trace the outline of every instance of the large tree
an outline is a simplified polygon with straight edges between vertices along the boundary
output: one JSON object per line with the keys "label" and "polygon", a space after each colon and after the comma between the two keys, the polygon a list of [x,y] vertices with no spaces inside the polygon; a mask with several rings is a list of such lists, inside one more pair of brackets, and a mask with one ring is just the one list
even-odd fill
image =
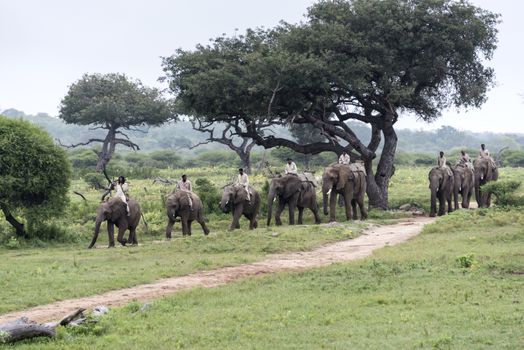
{"label": "large tree", "polygon": [[[388,183],[394,171],[393,163],[397,144],[397,136],[394,127],[401,113],[411,113],[428,122],[439,117],[442,110],[451,107],[478,107],[486,100],[486,93],[494,79],[493,70],[485,65],[495,51],[498,16],[463,1],[441,0],[324,0],[309,8],[306,22],[297,25],[283,24],[271,30],[248,30],[244,36],[218,38],[206,46],[199,45],[194,51],[178,50],[173,56],[164,59],[163,65],[178,107],[186,114],[208,122],[221,121],[242,126],[242,135],[250,137],[264,147],[286,146],[298,152],[314,154],[325,151],[340,152],[346,148],[364,161],[368,175],[368,194],[372,207],[388,208]],[[320,130],[327,140],[303,144],[256,131],[273,124],[310,124]],[[371,141],[366,145],[357,137],[348,124],[352,119],[371,125]],[[372,161],[380,154],[375,168]]]}
{"label": "large tree", "polygon": [[23,222],[15,217],[17,213],[35,221],[39,221],[60,215],[67,203],[67,195],[71,176],[70,165],[64,150],[54,144],[49,135],[38,127],[24,121],[9,119],[0,116],[0,207],[7,221],[15,228],[17,236],[28,237]]}
{"label": "large tree", "polygon": [[90,125],[94,128],[107,130],[106,138],[102,139],[93,138],[69,147],[73,147],[95,143],[102,143],[102,150],[98,154],[97,171],[102,171],[113,156],[116,146],[119,144],[137,151],[140,147],[130,140],[125,131],[141,131],[140,126],[157,126],[173,118],[171,105],[161,94],[157,89],[146,87],[138,80],[133,80],[122,74],[85,74],[81,79],[71,85],[67,94],[61,102],[59,117],[69,124]]}

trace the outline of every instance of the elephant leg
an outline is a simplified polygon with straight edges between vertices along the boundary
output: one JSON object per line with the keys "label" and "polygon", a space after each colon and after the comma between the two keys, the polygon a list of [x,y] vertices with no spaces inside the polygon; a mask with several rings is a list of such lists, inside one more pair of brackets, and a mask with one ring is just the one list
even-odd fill
{"label": "elephant leg", "polygon": [[294,215],[297,204],[298,194],[297,197],[292,197],[288,205],[289,221],[289,225],[294,225],[295,223],[295,219]]}
{"label": "elephant leg", "polygon": [[127,242],[127,241],[124,237],[126,229],[127,231],[127,226],[125,225],[120,225],[119,229],[118,227],[118,232],[117,241],[123,246],[125,246]]}
{"label": "elephant leg", "polygon": [[205,223],[204,217],[203,216],[202,211],[199,211],[198,215],[197,216],[197,221],[201,226],[205,235],[207,236],[210,232],[210,231],[207,227]]}
{"label": "elephant leg", "polygon": [[298,224],[301,225],[303,224],[303,217],[304,207],[298,207]]}
{"label": "elephant leg", "polygon": [[314,205],[311,207],[311,210],[314,216],[315,222],[315,224],[320,224],[321,222],[321,220],[318,206],[316,205],[315,205],[317,203],[314,203]]}
{"label": "elephant leg", "polygon": [[367,207],[365,206],[364,199],[364,194],[362,193],[356,200],[358,204],[360,211],[361,214],[360,219],[362,220],[366,220],[368,216]]}
{"label": "elephant leg", "polygon": [[[352,206],[353,204],[349,194],[348,193],[344,193],[344,197],[345,207],[346,220],[350,220],[352,216]],[[353,215],[355,215],[354,212]]]}
{"label": "elephant leg", "polygon": [[448,205],[447,210],[448,208],[447,212],[450,213],[454,211],[453,209],[452,198],[451,192],[448,196],[447,201]]}
{"label": "elephant leg", "polygon": [[277,226],[283,225],[280,217],[282,212],[283,212],[285,205],[285,203],[283,199],[279,199],[279,202],[278,207],[275,213],[275,222]]}
{"label": "elephant leg", "polygon": [[466,209],[469,208],[469,197],[470,193],[469,188],[462,188],[462,198],[461,207]]}
{"label": "elephant leg", "polygon": [[182,232],[184,236],[189,234],[188,225],[188,218],[186,217],[181,217],[182,231]]}
{"label": "elephant leg", "polygon": [[108,221],[107,223],[108,239],[108,248],[115,247],[114,232],[114,223],[112,223]]}
{"label": "elephant leg", "polygon": [[336,220],[336,208],[337,194],[333,189],[330,194],[330,222],[335,222]]}
{"label": "elephant leg", "polygon": [[243,211],[243,206],[241,205],[236,205],[233,212],[233,220],[230,226],[230,230],[234,230],[235,229],[240,228],[239,221]]}
{"label": "elephant leg", "polygon": [[136,236],[136,229],[135,227],[128,229],[130,230],[129,241],[131,245],[138,245],[138,242]]}
{"label": "elephant leg", "polygon": [[352,217],[353,220],[357,220],[358,218],[357,206],[357,202],[356,199],[352,199],[351,201]]}
{"label": "elephant leg", "polygon": [[172,235],[172,229],[175,223],[175,221],[170,219],[168,219],[168,223],[166,229],[166,237],[167,239],[171,239]]}
{"label": "elephant leg", "polygon": [[438,215],[440,216],[444,215],[445,211],[445,202],[446,204],[445,196],[441,194],[438,199],[439,201],[439,206]]}
{"label": "elephant leg", "polygon": [[189,237],[190,236],[192,235],[192,224],[193,220],[189,219],[191,220],[188,220],[188,225],[187,225]]}

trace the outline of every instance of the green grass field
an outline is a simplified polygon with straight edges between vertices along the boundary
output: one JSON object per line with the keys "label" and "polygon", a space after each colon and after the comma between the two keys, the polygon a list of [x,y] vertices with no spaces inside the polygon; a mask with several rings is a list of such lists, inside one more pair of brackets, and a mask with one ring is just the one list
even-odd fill
{"label": "green grass field", "polygon": [[[403,245],[384,249],[365,260],[297,274],[285,273],[246,281],[214,289],[183,292],[155,302],[147,312],[140,312],[138,302],[115,310],[100,323],[74,329],[61,329],[58,339],[30,341],[13,346],[17,348],[72,348],[85,349],[109,347],[126,349],[159,348],[261,348],[360,348],[515,349],[524,344],[524,322],[522,301],[524,297],[524,214],[516,209],[458,211],[440,219],[437,223],[426,228],[423,234]],[[336,227],[309,225],[265,228],[265,216],[260,217],[261,228],[247,232],[245,220],[240,223],[244,229],[228,232],[230,216],[223,214],[209,215],[211,235],[205,238],[198,226],[194,227],[193,237],[180,238],[180,224],[176,224],[177,239],[162,243],[166,220],[161,198],[171,188],[144,180],[132,181],[132,193],[139,198],[149,226],[148,233],[142,226],[139,236],[141,247],[85,250],[93,229],[93,219],[99,192],[88,189],[84,181],[76,180],[72,189],[85,193],[88,203],[71,193],[70,219],[60,218],[54,223],[65,230],[66,243],[49,243],[36,240],[0,250],[0,275],[4,288],[0,289],[0,314],[67,298],[79,297],[153,281],[160,278],[245,263],[261,259],[268,253],[307,250],[322,244],[356,236],[364,226],[359,222]],[[391,184],[390,201],[392,208],[409,202],[429,209],[428,168],[398,168]],[[371,211],[372,221],[386,223],[405,214],[392,212],[386,213]],[[522,179],[523,169],[501,169],[501,179]],[[212,179],[220,187],[228,182],[227,172],[213,172]],[[252,182],[260,189],[265,180],[263,176],[252,176]],[[212,172],[187,171],[192,179]],[[97,244],[105,246],[108,240],[103,232]],[[311,215],[307,213],[307,224],[312,222]],[[7,230],[3,223],[0,230]]]}
{"label": "green grass field", "polygon": [[503,211],[479,210],[453,213],[426,227],[423,234],[402,245],[379,250],[369,259],[298,273],[283,273],[272,276],[252,279],[213,289],[198,289],[180,293],[155,302],[145,311],[140,311],[141,304],[135,303],[113,311],[98,324],[60,330],[58,340],[43,339],[16,345],[20,349],[86,349],[110,347],[116,349],[182,349],[186,348],[201,349],[269,349],[413,349],[520,349],[524,343],[524,252],[524,213],[516,210]]}

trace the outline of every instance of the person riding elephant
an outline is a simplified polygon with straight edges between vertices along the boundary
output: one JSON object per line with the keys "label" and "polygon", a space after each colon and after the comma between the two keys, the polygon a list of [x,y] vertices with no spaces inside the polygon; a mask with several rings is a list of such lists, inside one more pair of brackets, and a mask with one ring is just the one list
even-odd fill
{"label": "person riding elephant", "polygon": [[447,161],[443,151],[440,151],[437,160],[437,167],[442,169],[448,173],[448,175],[452,176],[452,172],[450,168],[447,164]]}
{"label": "person riding elephant", "polygon": [[462,197],[462,202],[461,204],[462,208],[469,208],[470,202],[471,197],[473,193],[475,180],[474,179],[474,171],[470,167],[465,164],[458,163],[451,168],[454,176],[453,199],[454,197],[454,208],[455,210],[459,209],[458,199],[460,194]]}
{"label": "person riding elephant", "polygon": [[304,208],[309,208],[314,214],[316,224],[320,224],[320,217],[318,214],[318,207],[316,199],[315,185],[310,181],[305,181],[296,175],[286,175],[284,176],[272,179],[269,189],[268,198],[268,207],[267,226],[270,226],[272,213],[273,202],[278,196],[278,207],[275,213],[275,219],[277,226],[282,224],[280,216],[286,205],[288,205],[289,213],[289,224],[294,226],[294,212],[297,207],[299,211],[298,220],[298,224],[303,224],[303,212]]}
{"label": "person riding elephant", "polygon": [[357,203],[359,207],[362,221],[367,218],[367,209],[364,204],[364,199],[366,192],[367,183],[365,169],[355,164],[346,165],[334,163],[325,168],[322,179],[323,180],[322,189],[324,214],[328,216],[328,204],[327,206],[328,193],[330,197],[329,213],[331,222],[335,221],[336,205],[337,194],[343,196],[346,213],[346,219],[350,220],[352,217],[355,221],[358,217],[357,212]]}
{"label": "person riding elephant", "polygon": [[470,168],[472,170],[474,169],[473,166],[470,156],[463,150],[461,150],[461,155],[460,153],[459,159],[456,165],[458,165]]}
{"label": "person riding elephant", "polygon": [[433,217],[436,215],[436,201],[439,200],[439,206],[438,215],[440,216],[445,214],[446,210],[446,201],[448,206],[448,212],[453,212],[452,203],[452,196],[454,185],[454,180],[453,173],[450,174],[445,168],[439,167],[438,166],[431,169],[428,176],[430,182],[429,186],[431,193],[431,203],[430,216]]}
{"label": "person riding elephant", "polygon": [[[182,190],[171,193],[166,200],[166,208],[168,219],[168,223],[166,229],[166,238],[170,240],[173,226],[177,217],[180,217],[182,226],[182,232],[184,236],[192,234],[191,226],[193,221],[196,220],[201,226],[206,236],[210,232],[205,223],[203,213],[203,205],[201,200],[195,193]],[[192,207],[190,207],[189,198],[191,199]]]}
{"label": "person riding elephant", "polygon": [[479,208],[490,207],[491,201],[491,193],[482,191],[482,186],[488,182],[492,181],[496,181],[498,178],[498,168],[494,165],[495,163],[491,157],[479,157],[474,161],[475,187],[475,195],[477,203]]}
{"label": "person riding elephant", "polygon": [[287,158],[287,162],[284,171],[286,176],[287,175],[293,175],[298,176],[298,172],[297,167],[295,163],[291,158]]}
{"label": "person riding elephant", "polygon": [[[96,242],[100,231],[100,226],[103,221],[107,221],[107,226],[109,241],[109,247],[115,247],[114,234],[114,226],[118,226],[118,234],[117,238],[118,242],[125,246],[128,242],[136,246],[138,243],[136,236],[136,229],[139,223],[141,215],[141,211],[140,206],[136,200],[129,198],[126,205],[119,197],[114,197],[100,204],[97,210],[94,235],[88,248],[92,248]],[[125,230],[129,230],[129,236],[128,240],[124,239]],[[129,215],[126,211],[126,206],[129,206]]]}
{"label": "person riding elephant", "polygon": [[[250,221],[249,228],[251,230],[257,228],[258,225],[257,218],[260,206],[260,195],[253,187],[248,186],[247,191],[243,184],[236,184],[230,185],[225,187],[221,200],[220,205],[221,210],[226,213],[231,211],[233,218],[232,222],[230,226],[230,230],[234,230],[236,228],[240,228],[239,221],[240,217],[243,215]],[[250,193],[249,198],[248,197],[248,193]]]}
{"label": "person riding elephant", "polygon": [[180,181],[177,184],[176,189],[181,190],[188,192],[187,197],[189,204],[190,210],[193,210],[193,204],[192,199],[190,194],[188,194],[192,192],[192,182],[187,179],[187,175],[183,174]]}

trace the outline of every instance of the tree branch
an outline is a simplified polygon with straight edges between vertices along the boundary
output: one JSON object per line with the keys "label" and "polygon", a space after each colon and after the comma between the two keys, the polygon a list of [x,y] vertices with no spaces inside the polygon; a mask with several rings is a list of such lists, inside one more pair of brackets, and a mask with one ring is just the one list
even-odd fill
{"label": "tree branch", "polygon": [[74,148],[80,146],[84,146],[90,144],[94,142],[98,142],[102,143],[105,141],[101,139],[91,139],[86,142],[72,145],[65,145],[61,143],[60,139],[56,139],[58,142],[60,146],[67,148]]}

